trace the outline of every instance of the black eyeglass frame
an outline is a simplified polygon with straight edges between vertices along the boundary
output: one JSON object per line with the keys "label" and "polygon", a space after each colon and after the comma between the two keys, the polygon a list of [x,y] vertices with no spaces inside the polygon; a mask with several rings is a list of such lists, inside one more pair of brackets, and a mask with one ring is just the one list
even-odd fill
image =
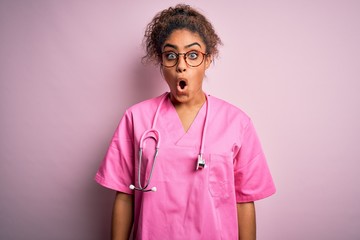
{"label": "black eyeglass frame", "polygon": [[[179,61],[180,55],[183,55],[185,62],[188,66],[193,67],[197,67],[201,65],[204,61],[205,57],[209,55],[208,53],[204,53],[200,51],[196,50],[191,50],[185,53],[177,53],[173,51],[165,51],[160,54],[161,64],[163,66],[169,68],[173,67],[177,65]],[[201,62],[197,65],[192,65],[187,62],[186,55],[192,52],[196,52],[197,53],[202,54],[202,58]],[[163,54],[165,53],[174,53],[177,57],[175,63],[171,66],[167,66],[163,64]]]}

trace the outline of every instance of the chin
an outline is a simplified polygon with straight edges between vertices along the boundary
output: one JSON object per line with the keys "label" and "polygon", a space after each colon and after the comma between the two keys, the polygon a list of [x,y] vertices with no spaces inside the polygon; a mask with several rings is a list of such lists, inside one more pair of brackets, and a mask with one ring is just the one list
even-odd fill
{"label": "chin", "polygon": [[174,101],[180,103],[184,103],[188,101],[189,99],[188,95],[186,94],[171,93],[171,97],[172,101]]}

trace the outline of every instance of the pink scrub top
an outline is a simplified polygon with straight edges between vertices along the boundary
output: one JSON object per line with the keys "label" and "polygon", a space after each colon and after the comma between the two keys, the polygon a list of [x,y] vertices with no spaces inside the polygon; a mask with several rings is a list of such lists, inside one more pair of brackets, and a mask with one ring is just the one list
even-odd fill
{"label": "pink scrub top", "polygon": [[[138,187],[138,161],[139,141],[144,131],[151,128],[156,110],[164,95],[137,104],[128,109],[121,120],[115,133],[107,153],[97,173],[95,178],[98,183],[111,189],[129,194],[134,194],[134,239],[238,239],[237,212],[236,203],[255,201],[269,196],[275,193],[275,187],[260,143],[251,120],[245,113],[238,108],[222,100],[208,95],[209,110],[208,115],[208,125],[204,141],[204,156],[207,167],[196,171],[196,163],[200,148],[203,127],[206,114],[206,104],[203,105],[188,131],[185,132],[175,109],[168,97],[161,106],[155,128],[160,132],[161,142],[158,156],[149,188],[156,186],[157,192],[142,192],[132,190],[128,187],[132,184]],[[143,185],[148,177],[153,160],[155,143],[149,139],[145,144],[141,174]]]}

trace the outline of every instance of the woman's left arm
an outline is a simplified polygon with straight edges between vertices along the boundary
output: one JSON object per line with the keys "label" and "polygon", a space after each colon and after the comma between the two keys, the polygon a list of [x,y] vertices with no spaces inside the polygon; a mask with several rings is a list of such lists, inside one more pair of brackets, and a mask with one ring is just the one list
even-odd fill
{"label": "woman's left arm", "polygon": [[255,206],[254,202],[249,202],[247,203],[237,203],[238,228],[238,232],[239,238],[241,240],[255,240],[256,238],[256,223]]}

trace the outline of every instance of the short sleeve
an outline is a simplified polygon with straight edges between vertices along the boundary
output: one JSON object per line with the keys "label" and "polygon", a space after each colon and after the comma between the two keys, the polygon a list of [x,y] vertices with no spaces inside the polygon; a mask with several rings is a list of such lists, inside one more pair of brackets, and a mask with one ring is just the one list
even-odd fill
{"label": "short sleeve", "polygon": [[129,189],[129,187],[133,180],[134,167],[133,160],[134,155],[133,150],[133,130],[132,123],[130,115],[126,112],[120,122],[114,134],[109,147],[107,151],[106,155],[99,168],[96,174],[95,179],[99,184],[103,186],[117,191],[126,193],[131,194],[134,192]]}
{"label": "short sleeve", "polygon": [[245,127],[240,141],[241,141],[240,146],[237,147],[237,152],[235,156],[234,163],[235,190],[237,202],[249,202],[259,200],[267,197],[275,193],[276,189],[262,148],[254,127],[250,118],[248,123]]}

